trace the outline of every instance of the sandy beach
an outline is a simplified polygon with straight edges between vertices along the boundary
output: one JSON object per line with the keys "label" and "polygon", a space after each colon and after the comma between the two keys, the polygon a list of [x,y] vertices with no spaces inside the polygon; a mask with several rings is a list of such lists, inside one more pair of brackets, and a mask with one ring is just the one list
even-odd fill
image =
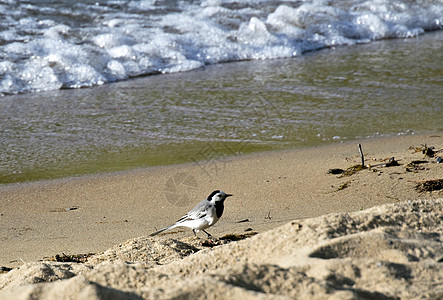
{"label": "sandy beach", "polygon": [[[29,295],[42,299],[84,299],[217,298],[239,297],[245,298],[388,299],[436,298],[443,297],[443,277],[441,273],[443,189],[427,191],[423,181],[443,179],[443,164],[436,163],[436,156],[443,156],[443,151],[431,157],[422,153],[423,145],[443,149],[443,132],[424,135],[413,135],[348,142],[314,148],[273,152],[225,158],[214,158],[203,162],[73,178],[0,186],[0,235],[2,246],[0,253],[0,266],[14,269],[0,275],[0,299],[28,299]],[[178,229],[150,238],[149,233],[173,223],[197,203],[217,188],[234,195],[226,201],[224,215],[218,223],[207,231],[221,239],[207,243],[203,232],[195,239],[190,229]],[[361,163],[357,143],[362,145],[366,165],[372,166],[349,176],[327,174],[330,169],[345,169]],[[49,261],[52,256],[92,253],[84,263]],[[392,156],[399,165],[386,166]]]}

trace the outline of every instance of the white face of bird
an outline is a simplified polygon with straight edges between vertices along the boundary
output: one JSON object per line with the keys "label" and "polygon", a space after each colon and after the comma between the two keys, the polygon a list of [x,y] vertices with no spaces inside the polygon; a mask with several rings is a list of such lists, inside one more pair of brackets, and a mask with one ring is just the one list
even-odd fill
{"label": "white face of bird", "polygon": [[209,195],[208,200],[212,202],[224,201],[226,198],[232,196],[231,194],[227,194],[222,191],[217,190],[213,192]]}

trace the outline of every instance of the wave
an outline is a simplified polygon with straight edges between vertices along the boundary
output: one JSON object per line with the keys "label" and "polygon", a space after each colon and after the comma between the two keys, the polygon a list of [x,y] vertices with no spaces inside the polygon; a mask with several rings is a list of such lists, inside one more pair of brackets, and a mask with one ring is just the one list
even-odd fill
{"label": "wave", "polygon": [[429,31],[443,29],[443,1],[350,0],[346,1],[309,1],[239,0],[173,1],[152,0],[140,1],[118,1],[112,0],[101,2],[83,0],[73,5],[68,0],[60,1],[29,1],[22,3],[8,1],[0,3],[0,95],[88,87],[146,75],[190,71],[210,64],[246,60],[288,58],[302,55],[307,52],[330,47],[366,43],[382,39],[415,37]]}

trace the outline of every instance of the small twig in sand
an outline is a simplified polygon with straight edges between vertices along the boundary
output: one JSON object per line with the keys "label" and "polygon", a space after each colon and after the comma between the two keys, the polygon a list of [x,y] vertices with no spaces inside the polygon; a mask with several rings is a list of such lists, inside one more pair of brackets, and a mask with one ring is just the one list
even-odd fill
{"label": "small twig in sand", "polygon": [[361,146],[361,144],[358,144],[360,154],[362,162],[361,165],[358,165],[352,166],[345,170],[339,177],[339,178],[347,176],[350,176],[364,169],[368,169],[367,168],[364,164],[364,155]]}
{"label": "small twig in sand", "polygon": [[270,215],[270,210],[265,218],[266,219],[272,220],[270,219],[272,219]]}
{"label": "small twig in sand", "polygon": [[250,222],[250,220],[248,219],[244,219],[239,221],[235,222],[238,223]]}
{"label": "small twig in sand", "polygon": [[361,160],[362,161],[361,165],[364,169],[365,164],[363,163],[365,163],[364,156],[362,149],[361,144],[358,144],[359,152],[360,152]]}
{"label": "small twig in sand", "polygon": [[394,157],[391,157],[388,162],[386,162],[378,164],[373,165],[369,165],[368,164],[369,168],[380,167],[387,167],[400,166],[400,165],[397,160],[396,161]]}

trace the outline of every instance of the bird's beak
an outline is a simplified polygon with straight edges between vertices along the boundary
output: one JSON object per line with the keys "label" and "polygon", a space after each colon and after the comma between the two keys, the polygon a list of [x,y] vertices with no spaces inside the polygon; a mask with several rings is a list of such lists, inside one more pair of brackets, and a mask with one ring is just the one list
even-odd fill
{"label": "bird's beak", "polygon": [[226,196],[225,194],[226,198],[234,195],[230,194],[226,194]]}

